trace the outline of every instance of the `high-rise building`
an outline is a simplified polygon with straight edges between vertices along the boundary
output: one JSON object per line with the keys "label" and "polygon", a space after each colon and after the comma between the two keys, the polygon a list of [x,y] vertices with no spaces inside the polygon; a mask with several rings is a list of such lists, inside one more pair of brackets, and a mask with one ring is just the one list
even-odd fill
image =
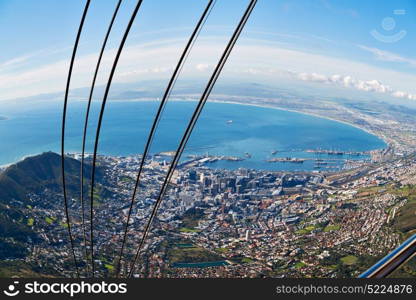
{"label": "high-rise building", "polygon": [[198,178],[197,177],[197,172],[194,170],[190,170],[188,174],[190,182],[191,181],[192,181],[196,182]]}
{"label": "high-rise building", "polygon": [[246,230],[245,236],[245,240],[248,241],[251,239],[251,234],[250,230]]}

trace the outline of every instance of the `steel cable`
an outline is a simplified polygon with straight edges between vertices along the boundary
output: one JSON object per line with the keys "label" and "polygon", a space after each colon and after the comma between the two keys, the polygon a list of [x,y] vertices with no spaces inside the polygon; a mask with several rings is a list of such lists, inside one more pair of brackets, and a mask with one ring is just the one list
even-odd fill
{"label": "steel cable", "polygon": [[143,246],[154,218],[160,205],[162,199],[166,192],[169,183],[175,169],[194,127],[205,104],[222,70],[233,48],[258,0],[251,0],[246,10],[232,36],[219,61],[205,89],[193,114],[176,152],[162,186],[159,194],[147,223],[134,259],[130,267],[130,271],[128,277],[131,278],[134,272],[134,269],[141,250]]}
{"label": "steel cable", "polygon": [[133,23],[140,8],[143,0],[139,0],[137,3],[124,33],[115,57],[106,86],[101,107],[99,115],[94,146],[93,158],[92,163],[91,181],[90,200],[90,228],[91,250],[92,277],[96,276],[95,275],[94,251],[93,228],[93,220],[94,216],[93,205],[93,201],[95,182],[96,161],[101,127],[107,100],[112,81],[119,59]]}
{"label": "steel cable", "polygon": [[71,246],[74,263],[76,270],[77,277],[79,278],[79,272],[74,246],[74,242],[71,229],[71,224],[69,214],[67,196],[66,186],[65,169],[65,131],[67,108],[69,92],[70,84],[72,75],[73,67],[80,38],[84,23],[90,3],[90,0],[87,0],[81,19],[77,34],[74,45],[68,74],[65,92],[62,122],[61,143],[61,158],[62,180],[62,186],[64,199],[66,222],[67,228]]}
{"label": "steel cable", "polygon": [[117,277],[119,275],[121,262],[123,255],[125,244],[126,244],[128,228],[134,203],[137,193],[143,168],[157,128],[159,122],[167,101],[176,82],[176,81],[191,50],[212,9],[215,4],[216,0],[210,0],[208,3],[190,37],[174,70],[172,77],[171,77],[163,96],[154,119],[144,150],[138,172],[131,200],[126,223],[123,238],[122,245],[116,270]]}
{"label": "steel cable", "polygon": [[85,258],[87,265],[87,272],[89,272],[88,261],[88,256],[86,242],[87,244],[85,221],[85,215],[84,192],[84,174],[85,154],[86,138],[92,98],[94,92],[96,80],[105,48],[116,17],[120,7],[122,0],[119,0],[114,11],[103,42],[99,55],[91,85],[88,101],[86,114],[84,126],[82,143],[81,164],[81,171],[80,175],[81,183],[81,192],[80,190],[82,214],[81,217],[82,221],[82,225],[84,244],[85,254]]}

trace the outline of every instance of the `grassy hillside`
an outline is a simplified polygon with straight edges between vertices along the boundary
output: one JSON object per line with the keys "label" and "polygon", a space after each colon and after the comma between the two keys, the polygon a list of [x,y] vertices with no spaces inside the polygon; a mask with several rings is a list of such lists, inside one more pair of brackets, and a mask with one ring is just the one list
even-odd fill
{"label": "grassy hillside", "polygon": [[[48,188],[54,190],[60,190],[62,181],[61,170],[61,156],[52,152],[48,152],[35,156],[26,158],[22,161],[7,168],[0,176],[0,203],[9,203],[14,200],[23,202],[25,204],[28,192],[36,192]],[[79,191],[79,183],[80,161],[70,158],[65,159],[66,178],[68,193],[75,193]],[[97,168],[97,181],[102,177],[102,172],[100,168]],[[89,176],[91,168],[88,164],[85,167],[85,174]]]}
{"label": "grassy hillside", "polygon": [[[15,164],[8,167],[5,171],[0,174],[0,259],[9,258],[21,258],[27,255],[27,243],[37,243],[38,237],[29,224],[34,222],[25,214],[25,209],[29,204],[28,194],[42,191],[46,188],[60,193],[62,177],[61,174],[61,156],[55,153],[48,152],[39,155],[27,158]],[[68,195],[74,194],[78,195],[79,189],[79,184],[80,162],[71,158],[65,158]],[[97,181],[101,180],[103,172],[100,167],[97,170]],[[91,167],[87,165],[85,168],[85,173],[90,175]]]}
{"label": "grassy hillside", "polygon": [[[398,212],[394,222],[394,225],[397,230],[403,234],[403,240],[407,238],[416,233],[416,185],[407,185],[399,189],[393,190],[396,194],[404,199],[408,200],[407,202]],[[414,257],[403,266],[391,275],[391,277],[409,277],[414,278],[416,275],[416,257]]]}
{"label": "grassy hillside", "polygon": [[395,223],[394,224],[396,228],[402,232],[407,236],[416,233],[416,185],[407,185],[394,191],[396,194],[405,199],[407,199],[407,203],[399,210],[395,219]]}

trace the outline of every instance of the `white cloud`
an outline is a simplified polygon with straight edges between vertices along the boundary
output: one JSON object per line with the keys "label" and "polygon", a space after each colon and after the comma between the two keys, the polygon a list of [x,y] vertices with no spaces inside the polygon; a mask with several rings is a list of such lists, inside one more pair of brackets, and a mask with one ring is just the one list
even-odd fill
{"label": "white cloud", "polygon": [[301,73],[297,74],[298,78],[305,81],[323,82],[328,82],[328,78],[326,76],[315,73],[308,74],[303,72],[304,73]]}
{"label": "white cloud", "polygon": [[[154,79],[166,76],[172,68],[174,62],[178,59],[180,48],[178,43],[173,41],[170,46],[160,45],[166,42],[166,40],[157,45],[155,42],[126,47],[120,59],[114,79],[114,82],[131,82],[140,79]],[[45,64],[39,67],[11,72],[0,70],[0,99],[9,99],[63,91],[65,84],[69,66],[69,60],[61,60],[53,63]],[[78,56],[75,62],[71,84],[71,88],[77,88],[89,86],[91,82],[93,73],[98,56],[97,52],[92,54]],[[104,55],[101,63],[100,72],[97,78],[97,85],[104,84],[107,80],[109,71],[112,65],[116,50],[110,48]]]}
{"label": "white cloud", "polygon": [[211,67],[211,65],[210,64],[200,63],[201,64],[197,64],[196,67],[197,70],[200,71],[204,72],[205,71],[209,70]]}
{"label": "white cloud", "polygon": [[[246,78],[250,80],[272,84],[281,78],[285,79],[311,81],[353,88],[358,90],[388,94],[401,98],[412,99],[416,93],[416,75],[373,66],[368,64],[290,49],[265,41],[242,38],[236,46],[225,67],[221,77],[235,79]],[[123,83],[136,82],[141,80],[164,79],[170,75],[183,49],[186,39],[172,39],[148,42],[129,46],[124,49],[113,82]],[[0,71],[0,99],[8,99],[55,92],[62,92],[64,88],[69,65],[68,59],[13,72]],[[199,39],[190,55],[180,78],[192,78],[209,75],[219,58],[228,40],[209,37]],[[77,57],[71,88],[86,87],[90,85],[97,58],[97,53]],[[104,55],[99,75],[97,79],[97,85],[105,84],[115,53],[115,49],[109,49]],[[360,80],[356,78],[369,78],[373,80]],[[329,76],[321,74],[335,74]]]}
{"label": "white cloud", "polygon": [[0,63],[0,73],[7,72],[12,72],[19,68],[26,67],[32,62],[37,62],[47,57],[49,58],[53,55],[61,53],[69,49],[71,49],[67,47],[63,48],[48,48],[29,53],[9,59]]}
{"label": "white cloud", "polygon": [[123,72],[119,72],[117,76],[120,77],[125,77],[137,75],[146,74],[157,74],[168,73],[168,71],[171,71],[171,68],[163,67],[156,67],[152,68],[147,68],[130,71]]}
{"label": "white cloud", "polygon": [[5,61],[1,63],[0,64],[0,70],[6,67],[12,66],[18,64],[19,64],[26,61],[32,57],[34,56],[32,55],[25,55],[18,57],[10,59],[10,60]]}
{"label": "white cloud", "polygon": [[416,95],[413,95],[406,92],[398,91],[396,91],[392,93],[393,96],[398,98],[402,98],[412,100],[416,100]]}
{"label": "white cloud", "polygon": [[397,54],[379,49],[375,48],[373,48],[361,45],[358,45],[359,48],[368,52],[372,53],[377,60],[389,62],[395,62],[407,64],[413,67],[416,67],[416,59],[413,59],[401,56]]}
{"label": "white cloud", "polygon": [[351,76],[347,75],[346,76],[337,74],[329,76],[324,75],[315,73],[308,74],[308,73],[292,73],[295,77],[301,80],[306,81],[316,82],[341,86],[348,88],[353,88],[357,90],[368,92],[374,92],[378,93],[389,94],[394,97],[398,98],[402,98],[412,100],[416,100],[416,95],[411,94],[403,91],[393,90],[390,86],[386,85],[375,79],[371,80],[360,80],[356,79]]}

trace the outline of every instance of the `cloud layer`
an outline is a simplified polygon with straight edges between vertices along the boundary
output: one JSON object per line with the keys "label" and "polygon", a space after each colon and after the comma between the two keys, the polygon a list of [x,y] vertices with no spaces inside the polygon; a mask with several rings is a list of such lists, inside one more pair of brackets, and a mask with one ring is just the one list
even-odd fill
{"label": "cloud layer", "polygon": [[412,67],[416,67],[416,60],[411,58],[406,57],[390,52],[375,48],[365,46],[361,45],[358,45],[359,48],[368,52],[372,53],[377,60],[389,62],[401,63],[406,64]]}
{"label": "cloud layer", "polygon": [[381,93],[384,94],[389,94],[394,97],[406,99],[411,100],[416,100],[416,95],[405,92],[392,89],[390,86],[386,85],[375,79],[371,80],[360,80],[356,79],[351,76],[347,75],[339,75],[337,74],[329,76],[324,75],[315,73],[298,73],[293,75],[299,79],[305,81],[317,82],[322,83],[335,85],[340,86],[347,88],[353,88],[360,91]]}
{"label": "cloud layer", "polygon": [[[326,55],[314,54],[306,51],[294,50],[266,41],[243,38],[238,43],[224,69],[221,78],[259,82],[272,85],[282,79],[307,81],[353,89],[365,92],[373,92],[388,95],[397,98],[416,100],[416,87],[411,83],[416,82],[416,75],[382,68],[345,59],[335,58]],[[165,79],[170,76],[184,46],[185,39],[168,39],[127,46],[124,51],[120,60],[114,80],[115,83],[134,83],[143,80]],[[21,70],[7,71],[6,68],[12,64],[18,64],[34,56],[30,56],[3,63],[3,70],[0,69],[0,99],[9,99],[62,91],[65,85],[68,68],[68,60],[61,60]],[[208,78],[227,42],[227,38],[209,37],[198,41],[190,55],[181,77],[185,79],[200,77]],[[77,57],[71,88],[77,88],[86,87],[90,85],[98,53],[91,53]],[[105,84],[115,53],[115,49],[109,49],[104,55],[97,84]],[[402,63],[412,63],[412,61],[387,53],[370,50],[381,59]]]}

